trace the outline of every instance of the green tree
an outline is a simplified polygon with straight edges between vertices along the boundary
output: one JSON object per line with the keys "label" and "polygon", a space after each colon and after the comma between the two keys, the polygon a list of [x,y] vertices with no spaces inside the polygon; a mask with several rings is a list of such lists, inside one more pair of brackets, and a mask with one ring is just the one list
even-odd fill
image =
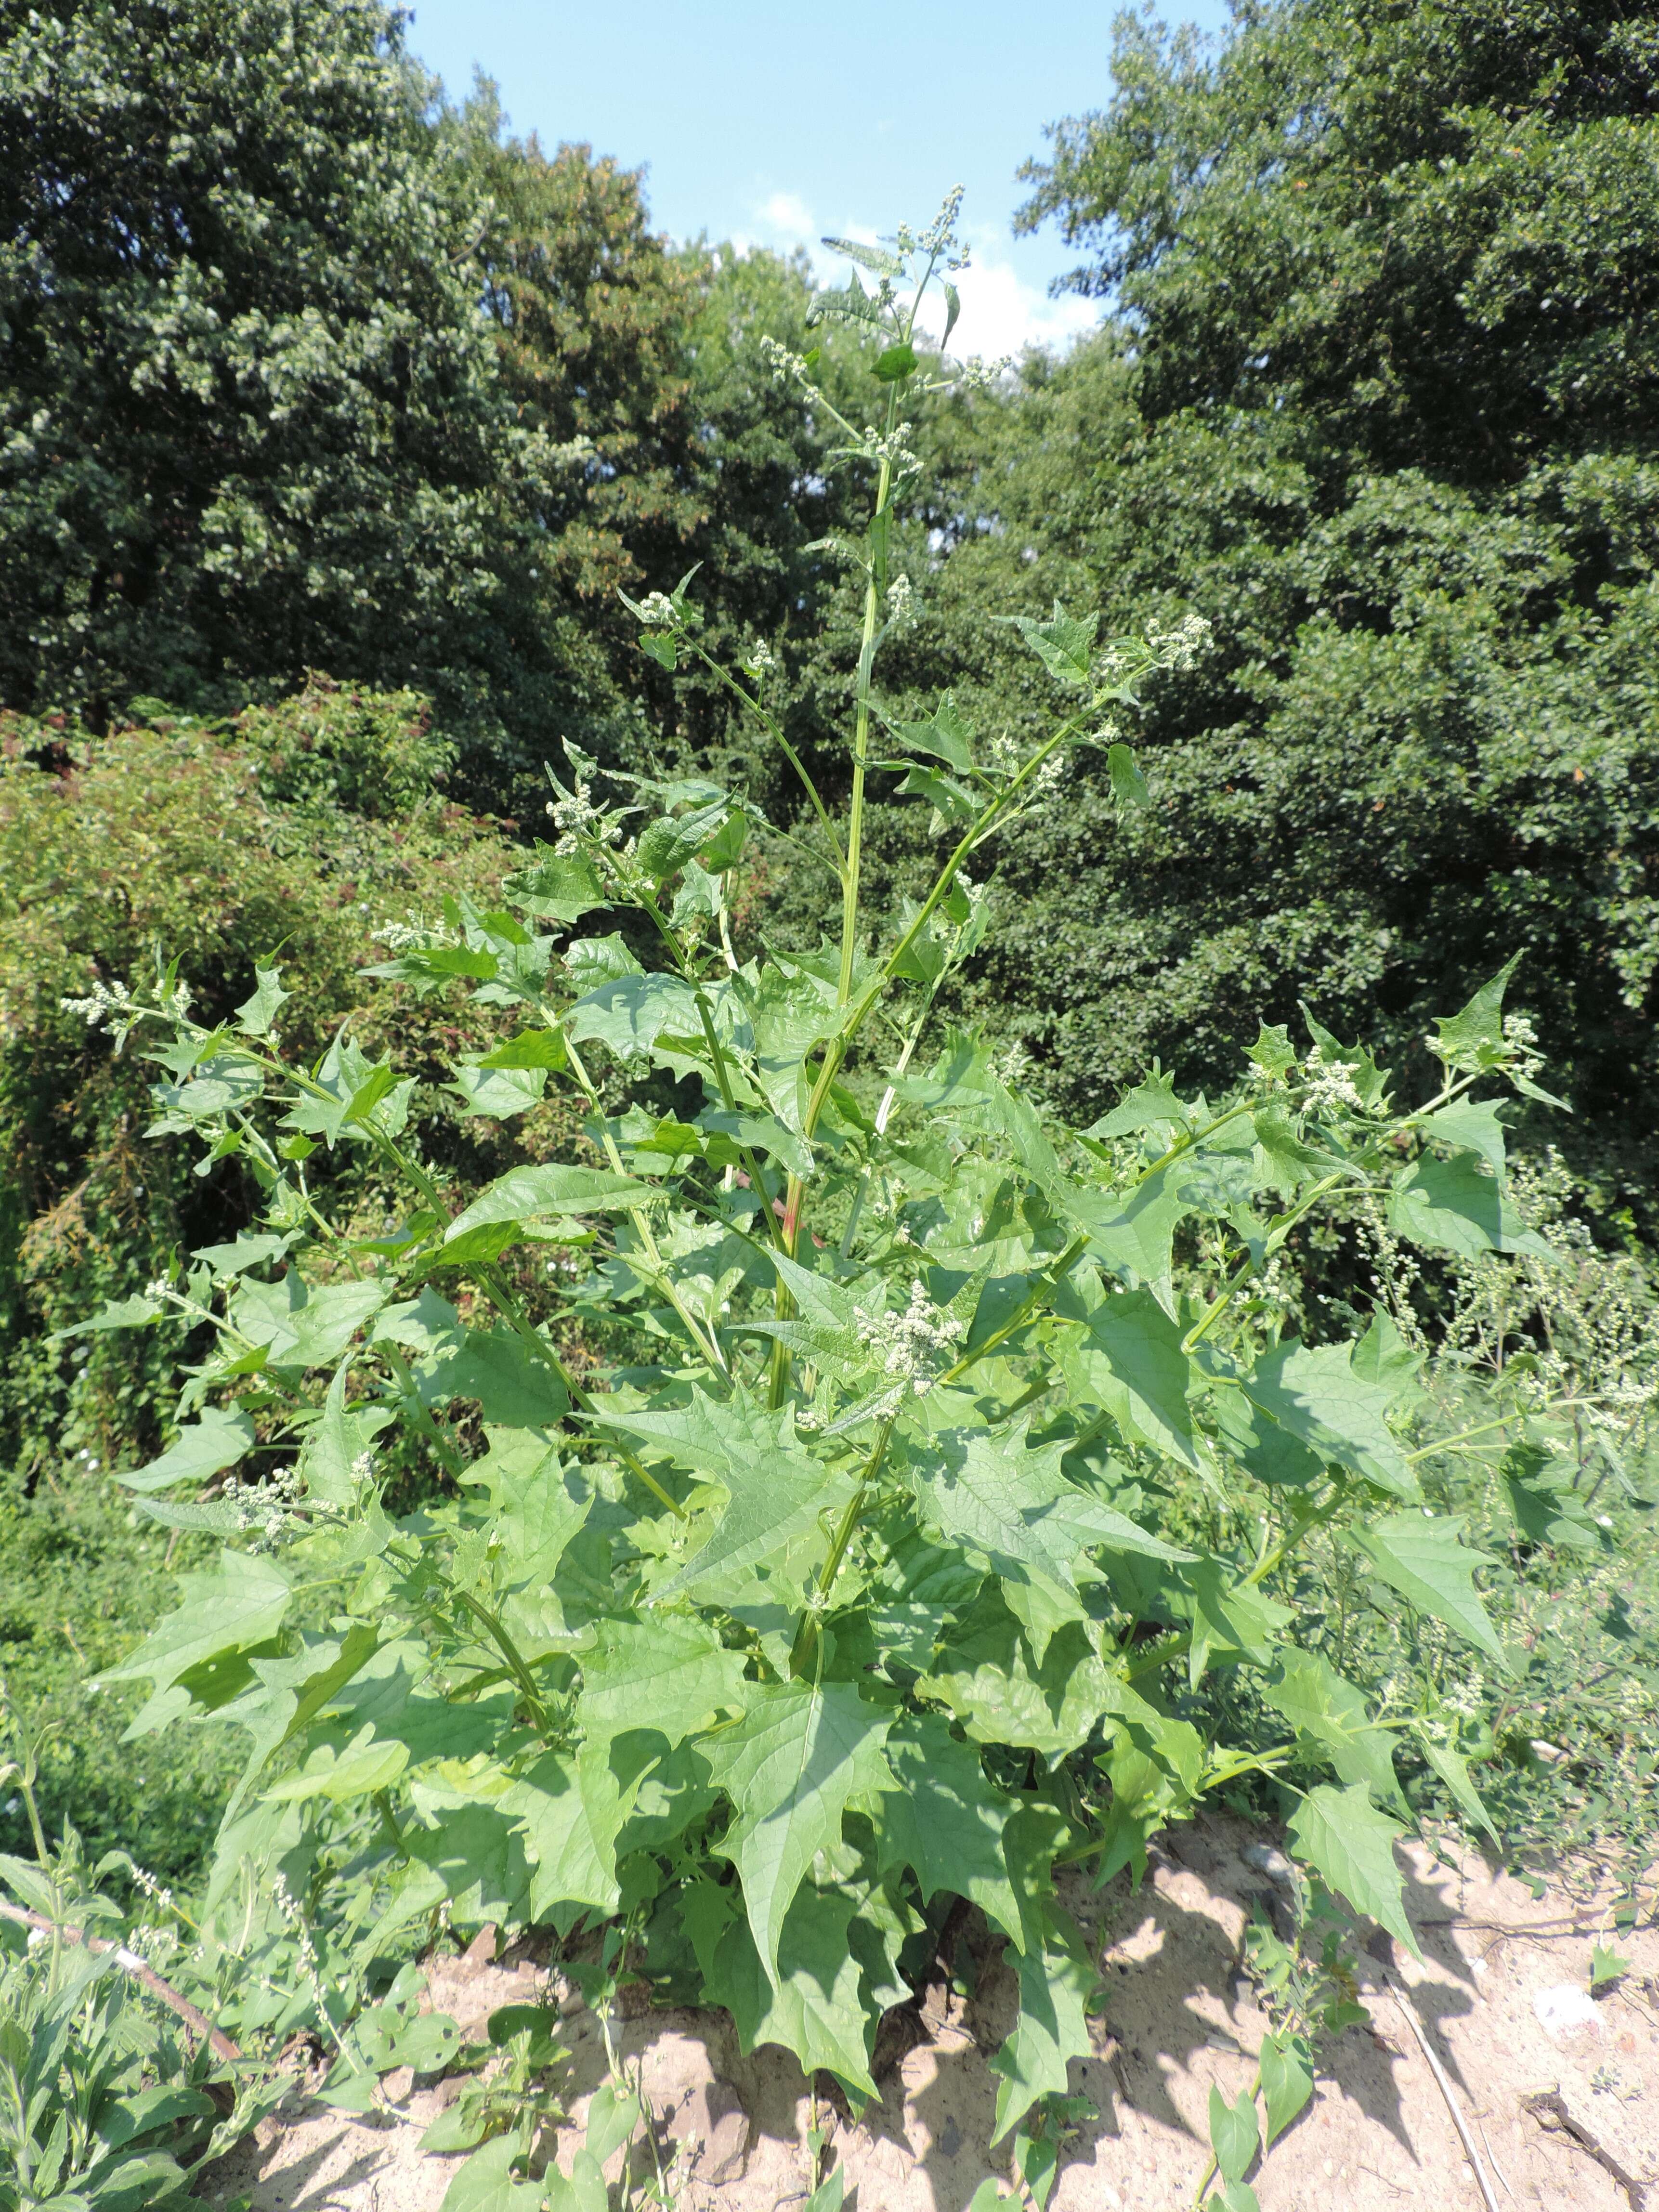
{"label": "green tree", "polygon": [[189,702],[298,677],[312,664],[368,679],[475,661],[497,617],[504,517],[549,463],[501,391],[476,257],[489,211],[465,165],[434,135],[426,116],[430,88],[402,52],[397,20],[370,0],[61,0],[38,10],[9,0],[0,12],[0,588],[12,613],[0,651],[0,686],[11,703],[82,705],[100,719],[134,690]]}
{"label": "green tree", "polygon": [[1094,604],[1112,631],[1134,606],[1210,617],[1218,651],[1148,693],[1159,806],[1114,840],[1104,778],[1078,769],[1066,804],[1015,834],[1002,878],[1007,919],[980,968],[980,999],[1011,1006],[1057,1102],[1081,1115],[1157,1053],[1192,1077],[1218,1079],[1260,1020],[1294,1019],[1297,999],[1419,1055],[1428,1011],[1522,950],[1527,1001],[1573,1099],[1601,1132],[1653,1125],[1658,702],[1653,562],[1659,548],[1654,303],[1659,289],[1659,34],[1650,15],[1544,0],[1495,9],[1466,0],[1431,10],[1361,0],[1286,0],[1245,9],[1219,51],[1121,18],[1110,106],[1059,126],[1024,221],[1055,216],[1091,256],[1073,281],[1107,302],[1107,326],[1062,362],[1030,356],[1017,394],[962,402],[945,424],[946,491],[910,524],[945,551],[918,571],[928,604],[902,673],[918,690],[946,678],[981,722],[1028,728],[1033,696],[997,655],[990,612]]}

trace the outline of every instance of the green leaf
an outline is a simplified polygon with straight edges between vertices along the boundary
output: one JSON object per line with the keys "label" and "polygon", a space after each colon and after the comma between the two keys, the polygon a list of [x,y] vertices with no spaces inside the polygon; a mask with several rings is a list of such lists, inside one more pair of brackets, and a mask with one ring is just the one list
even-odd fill
{"label": "green leaf", "polygon": [[1589,1984],[1593,1994],[1632,1971],[1633,1961],[1618,1953],[1609,1946],[1598,1942],[1593,1946],[1589,1968]]}
{"label": "green leaf", "polygon": [[685,1893],[684,1919],[703,1973],[705,1999],[731,2010],[744,2051],[772,2042],[793,2051],[808,2074],[822,2067],[835,2075],[857,2096],[873,2100],[878,2094],[868,2068],[876,2020],[866,2009],[860,1990],[861,1969],[850,1935],[857,1905],[843,1893],[821,1892],[809,1882],[799,1889],[783,1919],[775,1974],[767,1973],[749,1926],[739,1915],[733,1893],[702,1881]]}
{"label": "green leaf", "polygon": [[1228,2183],[1242,2182],[1261,2147],[1260,2130],[1254,2097],[1247,2092],[1241,2094],[1236,2103],[1229,2103],[1218,2086],[1212,2084],[1209,2091],[1208,2111],[1210,2137],[1217,2166]]}
{"label": "green leaf", "polygon": [[610,904],[612,898],[598,879],[590,861],[582,854],[560,854],[543,845],[533,865],[507,876],[502,882],[502,896],[535,917],[569,926],[587,912]]}
{"label": "green leaf", "polygon": [[1146,1442],[1196,1472],[1200,1465],[1187,1399],[1191,1364],[1181,1347],[1181,1332],[1149,1291],[1141,1290],[1109,1295],[1087,1310],[1081,1338],[1067,1340],[1061,1352],[1061,1369],[1074,1395],[1104,1407],[1131,1441]]}
{"label": "green leaf", "polygon": [[318,1286],[308,1285],[294,1267],[272,1284],[243,1279],[230,1304],[228,1317],[234,1328],[254,1345],[266,1346],[270,1366],[334,1367],[360,1329],[374,1318],[386,1301],[390,1285],[380,1281],[343,1282]]}
{"label": "green leaf", "polygon": [[906,1714],[895,1722],[886,1740],[886,1755],[898,1787],[880,1797],[877,1832],[879,1872],[908,1866],[915,1872],[924,1903],[942,1892],[967,1899],[1018,1944],[1023,1944],[1022,1921],[1011,1883],[1002,1837],[1018,1803],[987,1782],[979,1752],[955,1738],[941,1716]]}
{"label": "green leaf", "polygon": [[631,1061],[648,1054],[664,1034],[701,1040],[702,1034],[696,994],[690,987],[677,976],[653,973],[629,975],[602,983],[577,1000],[564,1019],[567,1034],[578,1043],[591,1039],[603,1042],[620,1059]]}
{"label": "green leaf", "polygon": [[1505,1196],[1503,1183],[1471,1152],[1461,1152],[1446,1159],[1425,1155],[1391,1190],[1388,1220],[1396,1233],[1413,1241],[1475,1258],[1490,1250],[1552,1259],[1553,1249],[1536,1232],[1528,1228]]}
{"label": "green leaf", "polygon": [[1005,1601],[1024,1622],[1034,1656],[1041,1665],[1050,1634],[1066,1621],[1085,1617],[1073,1564],[1086,1545],[1101,1543],[1120,1551],[1172,1561],[1185,1556],[1073,1486],[1060,1471],[1070,1439],[1061,1439],[1036,1451],[1026,1449],[1024,1425],[1000,1436],[981,1431],[945,1431],[933,1439],[938,1455],[918,1461],[910,1472],[913,1493],[925,1522],[985,1559],[1000,1580]]}
{"label": "green leaf", "polygon": [[569,944],[562,959],[572,979],[573,988],[580,994],[590,994],[604,984],[645,973],[641,963],[628,947],[619,933],[613,932],[602,938],[581,939]]}
{"label": "green leaf", "polygon": [[1251,1117],[1264,1184],[1287,1196],[1293,1194],[1304,1181],[1329,1164],[1328,1156],[1320,1154],[1304,1144],[1283,1111],[1276,1108],[1259,1109]]}
{"label": "green leaf", "polygon": [[597,1647],[583,1657],[583,1686],[575,1717],[587,1736],[607,1739],[629,1729],[647,1727],[663,1735],[672,1747],[704,1725],[718,1710],[741,1710],[746,1696],[744,1654],[725,1649],[714,1632],[698,1620],[661,1616],[641,1623],[610,1621],[600,1624]]}
{"label": "green leaf", "polygon": [[1506,1132],[1500,1117],[1500,1102],[1477,1102],[1466,1098],[1423,1117],[1415,1125],[1423,1136],[1433,1142],[1477,1154],[1500,1179],[1506,1169]]}
{"label": "green leaf", "polygon": [[1344,1534],[1364,1554],[1379,1577],[1410,1603],[1439,1619],[1508,1668],[1510,1662],[1473,1583],[1474,1569],[1490,1563],[1491,1556],[1462,1542],[1462,1517],[1402,1511],[1369,1526],[1356,1526]]}
{"label": "green leaf", "polygon": [[1046,1756],[1071,1751],[1085,1741],[1103,1714],[1146,1714],[1152,1710],[1101,1660],[1081,1623],[1071,1623],[1053,1632],[1040,1666],[1036,1663],[1019,1622],[994,1584],[948,1636],[929,1674],[917,1685],[918,1693],[936,1698],[955,1713],[970,1740],[1033,1750]]}
{"label": "green leaf", "polygon": [[154,1492],[181,1481],[201,1481],[238,1462],[252,1447],[256,1438],[253,1424],[246,1414],[211,1407],[205,1408],[198,1421],[184,1428],[167,1451],[137,1473],[115,1474],[114,1480],[131,1491]]}
{"label": "green leaf", "polygon": [[1366,1782],[1379,1804],[1392,1801],[1406,1810],[1393,1765],[1393,1735],[1372,1724],[1361,1693],[1316,1653],[1291,1650],[1280,1658],[1275,1674],[1261,1686],[1263,1698],[1304,1737],[1324,1752],[1343,1783]]}
{"label": "green leaf", "polygon": [[1447,1786],[1459,1807],[1472,1822],[1485,1828],[1497,1844],[1502,1840],[1480,1795],[1475,1787],[1465,1757],[1449,1745],[1433,1741],[1425,1735],[1419,1736],[1419,1747],[1428,1765]]}
{"label": "green leaf", "polygon": [[462,1329],[458,1341],[438,1355],[416,1363],[416,1382],[423,1403],[457,1399],[477,1401],[485,1421],[514,1429],[539,1429],[558,1422],[569,1407],[568,1394],[551,1364],[535,1356],[518,1335],[507,1332]]}
{"label": "green leaf", "polygon": [[1153,803],[1151,790],[1131,749],[1125,744],[1114,742],[1108,752],[1109,775],[1113,802],[1121,813],[1132,809],[1142,811],[1149,810]]}
{"label": "green leaf", "polygon": [[635,856],[640,866],[659,884],[677,873],[719,834],[730,812],[730,802],[723,794],[717,801],[677,816],[658,817],[640,834]]}
{"label": "green leaf", "polygon": [[1355,1372],[1349,1343],[1336,1343],[1313,1348],[1292,1340],[1261,1356],[1253,1371],[1241,1378],[1243,1389],[1254,1405],[1322,1461],[1334,1463],[1406,1499],[1419,1495],[1418,1483],[1387,1425],[1393,1393]]}
{"label": "green leaf", "polygon": [[1455,1017],[1440,1018],[1431,1048],[1437,1057],[1449,1066],[1475,1073],[1504,1058],[1507,1048],[1503,1039],[1502,1009],[1505,988],[1522,956],[1516,952],[1492,980],[1480,988]]}
{"label": "green leaf", "polygon": [[238,1026],[244,1033],[261,1039],[269,1036],[279,1009],[290,995],[280,986],[279,971],[275,966],[267,968],[256,963],[256,992],[236,1009]]}
{"label": "green leaf", "polygon": [[514,2180],[511,2167],[527,2160],[528,2146],[516,2132],[496,2137],[473,2152],[450,2180],[439,2212],[542,2212],[544,2193],[544,2183]]}
{"label": "green leaf", "polygon": [[980,803],[974,795],[953,779],[921,763],[910,763],[896,796],[919,796],[927,800],[945,823],[958,826],[971,821],[980,811]]}
{"label": "green leaf", "polygon": [[103,1681],[151,1680],[158,1693],[222,1653],[243,1652],[270,1641],[286,1617],[291,1593],[289,1577],[274,1559],[226,1550],[215,1571],[184,1575],[179,1583],[183,1600],[179,1610],[164,1620],[119,1668],[103,1673]]}
{"label": "green leaf", "polygon": [[1313,2092],[1314,2080],[1310,2049],[1305,2038],[1286,2030],[1265,2034],[1260,2048],[1259,2061],[1261,2094],[1266,2116],[1265,2143],[1268,2148],[1308,2104]]}
{"label": "green leaf", "polygon": [[177,1309],[163,1300],[136,1293],[123,1299],[106,1300],[97,1313],[88,1320],[52,1333],[45,1340],[49,1346],[84,1335],[124,1328],[146,1326],[161,1318],[182,1318]]}
{"label": "green leaf", "polygon": [[1549,1455],[1539,1448],[1523,1443],[1510,1447],[1499,1466],[1500,1488],[1519,1534],[1529,1543],[1595,1554],[1603,1549],[1601,1534],[1586,1504],[1573,1488],[1571,1474],[1553,1466]]}
{"label": "green leaf", "polygon": [[1162,1716],[1148,1705],[1139,1717],[1119,1717],[1113,1722],[1113,1747],[1098,1762],[1110,1785],[1111,1800],[1094,1877],[1096,1887],[1103,1887],[1121,1868],[1128,1866],[1137,1886],[1145,1873],[1146,1844],[1152,1837],[1188,1816],[1200,1795],[1206,1759],[1205,1741],[1189,1723]]}
{"label": "green leaf", "polygon": [[484,1069],[562,1071],[568,1063],[562,1033],[555,1028],[540,1028],[522,1031],[479,1060],[477,1065]]}
{"label": "green leaf", "polygon": [[405,1827],[403,1840],[411,1860],[436,1880],[427,1893],[433,1904],[446,1895],[452,1902],[454,1918],[464,1925],[480,1925],[489,1920],[500,1924],[523,1917],[530,1899],[531,1878],[524,1841],[515,1831],[505,1796],[495,1804],[475,1802],[444,1811],[436,1829]]}
{"label": "green leaf", "polygon": [[1247,1054],[1250,1062],[1265,1075],[1274,1079],[1283,1078],[1297,1063],[1297,1054],[1285,1026],[1260,1023],[1258,1038]]}
{"label": "green leaf", "polygon": [[408,1749],[402,1742],[375,1741],[373,1724],[368,1724],[337,1754],[333,1746],[325,1742],[316,1746],[298,1771],[271,1784],[264,1794],[272,1802],[301,1802],[319,1796],[338,1803],[388,1789],[400,1776],[410,1761]]}
{"label": "green leaf", "polygon": [[464,1114],[503,1121],[526,1111],[540,1101],[546,1085],[545,1068],[492,1069],[463,1061],[453,1066],[454,1082],[447,1087],[460,1097]]}
{"label": "green leaf", "polygon": [[1395,1857],[1394,1844],[1403,1830],[1375,1808],[1364,1783],[1354,1783],[1341,1790],[1322,1784],[1307,1795],[1287,1825],[1293,1851],[1314,1868],[1328,1887],[1343,1896],[1357,1912],[1369,1916],[1406,1945],[1414,1957],[1421,1955],[1403,1907],[1403,1880]]}
{"label": "green leaf", "polygon": [[445,1234],[446,1247],[476,1228],[502,1222],[520,1222],[550,1214],[563,1216],[635,1208],[659,1196],[654,1187],[635,1178],[585,1166],[553,1164],[516,1169],[496,1180],[469,1206],[451,1222]]}
{"label": "green leaf", "polygon": [[991,2070],[1000,2076],[991,2141],[999,2142],[1042,2096],[1066,2094],[1069,2061],[1092,2054],[1086,2009],[1097,1985],[1097,1976],[1076,1932],[1054,1916],[1049,1916],[1044,1941],[1031,1944],[1023,1954],[1011,1948],[1004,1959],[1019,1975],[1020,2004],[1016,2027],[990,2062]]}
{"label": "green leaf", "polygon": [[307,1433],[299,1460],[308,1495],[344,1511],[357,1500],[361,1480],[353,1470],[393,1417],[389,1406],[368,1405],[347,1409],[345,1396],[349,1364],[342,1364],[332,1378],[321,1416]]}
{"label": "green leaf", "polygon": [[[529,1908],[532,1919],[555,1918],[560,1908],[590,1907],[605,1915],[614,1911],[621,1898],[616,1877],[615,1841],[628,1807],[613,1789],[600,1790],[591,1784],[586,1796],[577,1760],[563,1753],[549,1753],[496,1801],[501,1813],[515,1823],[532,1865],[529,1887]],[[559,1924],[568,1927],[578,1915],[570,1909]]]}
{"label": "green leaf", "polygon": [[1195,1688],[1213,1654],[1219,1653],[1224,1664],[1242,1656],[1264,1667],[1273,1658],[1277,1639],[1293,1616],[1291,1611],[1244,1579],[1243,1574],[1216,1559],[1200,1560],[1182,1571],[1182,1579],[1190,1595],[1192,1632],[1188,1652],[1189,1685]]}
{"label": "green leaf", "polygon": [[850,1684],[749,1686],[749,1706],[738,1725],[701,1740],[699,1747],[716,1782],[732,1801],[735,1817],[720,1850],[738,1867],[750,1925],[763,1963],[777,1985],[779,1936],[786,1915],[816,1852],[840,1843],[842,1810],[853,1793],[892,1789],[894,1778],[881,1753],[892,1716],[864,1703]]}
{"label": "green leaf", "polygon": [[908,343],[898,343],[886,348],[872,365],[872,374],[884,383],[896,384],[903,381],[915,372],[918,356]]}
{"label": "green leaf", "polygon": [[1084,618],[1068,617],[1058,600],[1054,602],[1051,619],[1042,623],[1026,617],[1001,617],[1012,622],[1024,641],[1056,678],[1069,684],[1081,685],[1089,680],[1098,623],[1098,614]]}
{"label": "green leaf", "polygon": [[592,1414],[594,1421],[653,1443],[696,1474],[721,1484],[728,1498],[705,1545],[657,1595],[663,1598],[711,1578],[760,1564],[812,1528],[823,1509],[843,1503],[853,1486],[846,1474],[834,1474],[808,1456],[795,1439],[792,1410],[763,1408],[739,1385],[726,1402],[716,1401],[694,1385],[690,1404],[683,1408]]}
{"label": "green leaf", "polygon": [[901,278],[906,274],[906,263],[902,258],[884,248],[846,238],[824,236],[820,242],[833,252],[850,259],[875,274],[891,278]]}
{"label": "green leaf", "polygon": [[939,758],[959,774],[967,775],[972,769],[971,739],[973,729],[958,710],[952,692],[945,691],[931,717],[925,720],[888,723],[892,734],[907,750]]}

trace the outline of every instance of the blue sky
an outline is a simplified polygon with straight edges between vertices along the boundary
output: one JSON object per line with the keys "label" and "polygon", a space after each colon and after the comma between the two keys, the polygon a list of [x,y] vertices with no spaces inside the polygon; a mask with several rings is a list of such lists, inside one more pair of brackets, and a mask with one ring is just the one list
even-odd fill
{"label": "blue sky", "polygon": [[[1032,340],[1057,343],[1095,319],[1089,302],[1047,297],[1048,283],[1072,261],[1054,230],[1016,240],[1010,219],[1027,191],[1015,179],[1021,161],[1042,151],[1047,122],[1103,104],[1109,93],[1110,27],[1116,6],[1052,0],[1030,9],[977,0],[841,0],[833,10],[722,0],[696,7],[671,1],[416,0],[409,43],[455,94],[468,88],[476,65],[496,79],[514,131],[538,132],[546,144],[577,139],[646,169],[653,223],[679,238],[699,234],[770,246],[815,246],[820,233],[873,237],[903,220],[925,224],[951,184],[967,185],[963,223],[975,249],[957,345],[963,353],[1003,354]],[[1226,0],[1165,0],[1160,13],[1214,30],[1228,20]]]}

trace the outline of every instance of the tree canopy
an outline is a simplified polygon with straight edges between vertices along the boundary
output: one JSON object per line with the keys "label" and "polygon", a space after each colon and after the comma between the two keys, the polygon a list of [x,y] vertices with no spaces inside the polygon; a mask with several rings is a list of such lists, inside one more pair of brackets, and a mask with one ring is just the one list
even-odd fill
{"label": "tree canopy", "polygon": [[1025,832],[1001,874],[1012,924],[980,976],[981,1000],[1015,1004],[1049,1087],[1079,1113],[1157,1054],[1187,1073],[1220,1076],[1261,1020],[1294,1020],[1297,1000],[1409,1050],[1437,1001],[1522,951],[1522,994],[1593,1128],[1652,1121],[1658,711],[1653,570],[1659,522],[1653,306],[1659,283],[1659,31],[1614,7],[1291,0],[1246,9],[1218,51],[1121,17],[1110,106],[1058,126],[1024,220],[1057,218],[1089,257],[1072,281],[1103,299],[1105,326],[1061,362],[1030,356],[1017,394],[961,409],[953,425],[953,505],[917,519],[946,549],[911,660],[918,688],[951,679],[979,716],[1020,724],[1032,702],[985,617],[1010,607],[1098,609],[1103,635],[1148,604],[1211,619],[1217,649],[1148,695],[1154,811],[1127,839],[1113,836],[1103,767]]}

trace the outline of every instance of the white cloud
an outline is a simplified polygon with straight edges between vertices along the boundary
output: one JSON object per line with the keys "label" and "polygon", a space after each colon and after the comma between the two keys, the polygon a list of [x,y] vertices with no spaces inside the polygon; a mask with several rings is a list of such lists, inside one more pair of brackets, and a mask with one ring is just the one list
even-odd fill
{"label": "white cloud", "polygon": [[[1073,338],[1097,325],[1098,304],[1072,294],[1049,298],[1043,287],[1025,278],[1009,258],[993,250],[981,249],[955,280],[962,303],[961,317],[952,334],[951,350],[955,357],[1019,356],[1027,346],[1036,345],[1061,349]],[[932,295],[923,313],[923,323],[937,337],[943,325],[942,307]]]}
{"label": "white cloud", "polygon": [[[954,358],[1016,356],[1031,344],[1061,349],[1075,337],[1095,327],[1100,316],[1097,303],[1071,294],[1051,299],[1043,285],[1024,276],[1006,240],[994,228],[972,234],[970,265],[955,276],[963,309],[951,342]],[[810,252],[820,283],[837,285],[846,281],[847,263],[823,249],[820,235],[832,226],[820,223],[799,194],[779,190],[753,206],[753,231],[733,240],[742,251],[757,244],[786,252],[805,246]],[[936,340],[943,327],[944,305],[937,290],[931,292],[921,321]],[[842,224],[839,234],[874,244],[875,234],[861,225]]]}

